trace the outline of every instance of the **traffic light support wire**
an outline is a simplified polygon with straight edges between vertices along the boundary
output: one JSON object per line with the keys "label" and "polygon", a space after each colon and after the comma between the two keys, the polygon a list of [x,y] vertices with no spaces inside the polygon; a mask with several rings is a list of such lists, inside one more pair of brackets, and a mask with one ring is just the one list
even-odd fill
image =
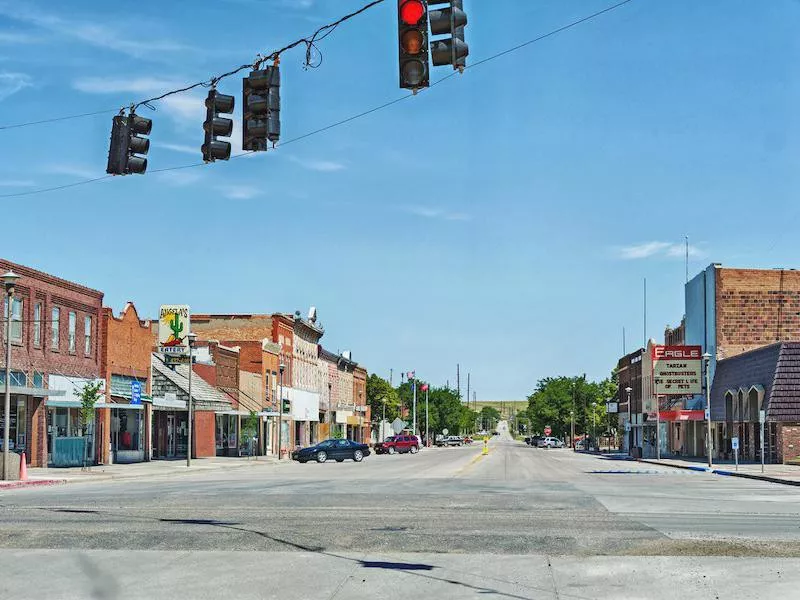
{"label": "traffic light support wire", "polygon": [[[466,66],[465,70],[471,69],[526,47],[617,9],[635,0],[622,0],[622,1],[507,49]],[[275,58],[285,51],[305,42],[308,48],[331,33],[341,23],[385,0],[376,0],[334,23],[321,27],[312,37],[299,40],[266,57],[259,58],[254,64],[243,65],[235,70],[220,76],[225,77]],[[415,96],[412,92],[364,111],[278,144],[276,149],[340,126],[386,108]],[[0,198],[8,198],[34,195],[83,185],[114,177],[107,175],[72,183],[53,187],[8,194],[0,194]],[[150,170],[149,173],[165,172],[207,165],[204,161],[189,164]],[[168,95],[211,83],[213,79],[208,82],[201,82],[180,90],[169,92],[159,97],[139,102],[136,106],[155,101]],[[458,71],[454,72],[432,83],[429,88],[422,88],[419,92],[432,88],[457,75]],[[245,152],[231,156],[231,159],[251,154],[253,152]],[[77,116],[87,116],[111,111],[100,111]],[[327,31],[322,37],[316,37],[321,31]],[[20,127],[26,124],[21,124],[4,128]],[[78,118],[74,116],[64,118]]]}

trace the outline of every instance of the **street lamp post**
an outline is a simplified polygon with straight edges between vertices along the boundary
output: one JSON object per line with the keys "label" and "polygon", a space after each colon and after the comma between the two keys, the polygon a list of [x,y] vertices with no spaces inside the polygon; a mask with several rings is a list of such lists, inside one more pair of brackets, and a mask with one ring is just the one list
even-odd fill
{"label": "street lamp post", "polygon": [[574,411],[570,411],[571,427],[570,447],[572,447],[574,451],[575,449],[574,441],[575,435],[575,428],[574,415]]}
{"label": "street lamp post", "polygon": [[10,424],[10,392],[11,360],[11,326],[12,304],[15,287],[15,283],[20,277],[11,271],[7,271],[2,278],[4,283],[7,301],[5,337],[6,345],[5,376],[4,405],[3,446],[3,480],[9,480],[9,476],[10,472],[9,468]]}
{"label": "street lamp post", "polygon": [[189,356],[188,391],[188,397],[187,406],[188,412],[187,443],[187,467],[191,467],[192,447],[192,440],[193,426],[192,428],[193,414],[192,387],[193,355],[193,348],[197,335],[191,332],[188,334]]}
{"label": "street lamp post", "polygon": [[596,412],[597,402],[593,400],[592,404],[593,414],[592,412],[593,430],[593,436],[595,444],[597,445],[597,437],[596,416]]}
{"label": "street lamp post", "polygon": [[628,419],[628,433],[628,451],[632,456],[633,436],[633,427],[631,421],[632,417],[631,396],[632,388],[628,386],[624,389],[627,395]]}
{"label": "street lamp post", "polygon": [[278,433],[277,438],[278,444],[277,448],[278,460],[281,460],[282,438],[283,405],[283,395],[282,391],[283,385],[283,376],[285,369],[285,364],[281,362],[279,366],[279,371],[280,375],[279,382],[279,391],[278,414]]}
{"label": "street lamp post", "polygon": [[711,426],[710,386],[711,384],[709,375],[709,371],[711,355],[707,352],[702,355],[705,368],[706,390],[706,419],[707,431],[706,435],[707,455],[708,468],[712,469],[712,449]]}
{"label": "street lamp post", "polygon": [[387,400],[385,396],[382,400],[383,408],[382,414],[382,418],[379,429],[379,438],[376,442],[383,442],[385,435],[385,426],[386,418],[385,420],[386,402]]}

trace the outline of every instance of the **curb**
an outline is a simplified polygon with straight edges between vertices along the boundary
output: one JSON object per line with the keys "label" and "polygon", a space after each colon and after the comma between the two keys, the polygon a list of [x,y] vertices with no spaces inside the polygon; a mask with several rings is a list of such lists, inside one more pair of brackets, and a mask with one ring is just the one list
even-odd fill
{"label": "curb", "polygon": [[717,475],[743,478],[791,486],[800,487],[800,481],[789,480],[763,475],[757,475],[719,469],[711,469],[704,467],[689,465],[680,465],[645,459],[638,459],[638,462],[653,464],[657,465],[711,473]]}
{"label": "curb", "polygon": [[68,483],[66,479],[47,479],[45,480],[39,480],[17,481],[6,484],[0,484],[0,491],[8,489],[17,489],[25,487],[35,487],[61,485]]}

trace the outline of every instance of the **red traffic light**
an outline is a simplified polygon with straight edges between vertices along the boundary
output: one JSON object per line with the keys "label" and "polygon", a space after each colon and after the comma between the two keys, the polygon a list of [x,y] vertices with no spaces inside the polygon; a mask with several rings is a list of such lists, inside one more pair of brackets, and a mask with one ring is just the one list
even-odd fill
{"label": "red traffic light", "polygon": [[406,0],[401,4],[399,14],[401,20],[407,25],[417,25],[425,14],[425,6],[421,0]]}

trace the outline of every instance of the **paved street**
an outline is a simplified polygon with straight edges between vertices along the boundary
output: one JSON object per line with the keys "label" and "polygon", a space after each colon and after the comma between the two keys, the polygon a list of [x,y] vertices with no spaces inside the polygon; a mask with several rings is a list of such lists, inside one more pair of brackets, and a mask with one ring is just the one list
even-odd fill
{"label": "paved street", "polygon": [[[217,598],[222,594],[239,598],[396,598],[401,590],[450,597],[573,598],[760,598],[766,591],[794,593],[800,577],[800,490],[792,487],[575,454],[570,451],[534,449],[512,440],[493,438],[489,456],[481,456],[480,446],[427,450],[416,455],[370,456],[362,463],[265,464],[247,469],[128,481],[106,481],[0,492],[0,597],[53,598]],[[30,589],[31,577],[45,560],[49,577]]]}

